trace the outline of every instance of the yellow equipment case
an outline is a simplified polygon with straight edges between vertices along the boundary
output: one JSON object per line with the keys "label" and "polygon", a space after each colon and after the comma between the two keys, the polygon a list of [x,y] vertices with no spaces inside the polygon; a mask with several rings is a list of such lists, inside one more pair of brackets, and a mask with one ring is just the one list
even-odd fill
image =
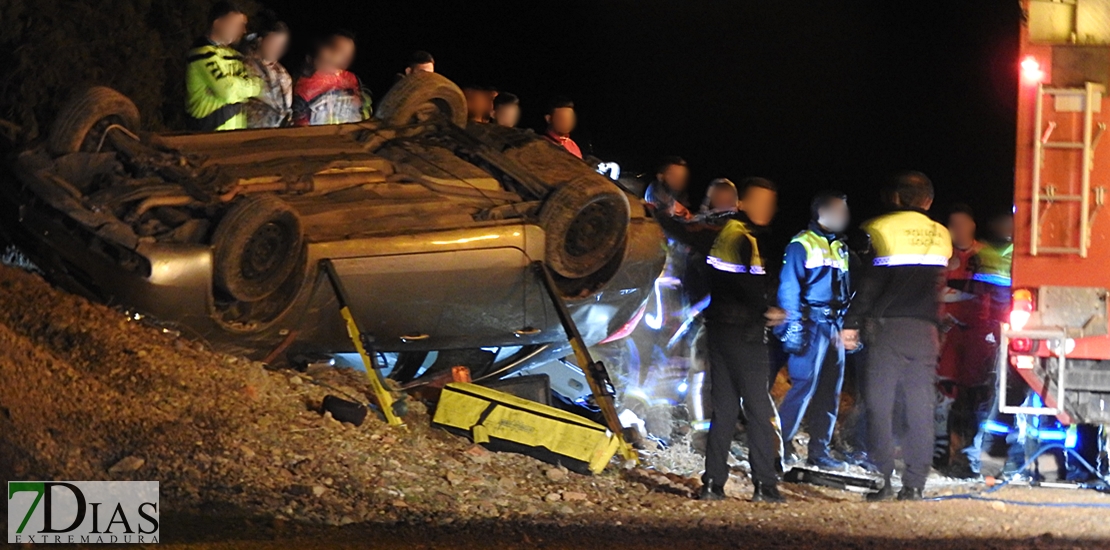
{"label": "yellow equipment case", "polygon": [[617,451],[620,440],[604,426],[559,409],[471,383],[449,383],[443,389],[432,423],[469,438],[491,450],[522,453],[553,464],[559,464],[581,474],[600,473]]}

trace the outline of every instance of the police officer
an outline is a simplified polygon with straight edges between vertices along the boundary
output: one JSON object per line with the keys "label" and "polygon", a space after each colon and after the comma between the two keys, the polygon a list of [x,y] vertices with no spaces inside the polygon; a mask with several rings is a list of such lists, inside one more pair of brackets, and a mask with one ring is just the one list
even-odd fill
{"label": "police officer", "polygon": [[721,227],[708,256],[711,301],[705,312],[710,365],[710,391],[712,406],[712,419],[707,441],[705,470],[700,498],[707,500],[722,500],[729,472],[727,461],[736,425],[742,408],[747,427],[751,473],[755,487],[753,502],[783,502],[777,487],[777,469],[775,464],[779,455],[777,416],[768,388],[769,354],[767,343],[767,327],[781,323],[784,313],[773,305],[764,262],[759,252],[776,209],[777,191],[773,183],[763,178],[750,178],[741,183],[739,213]]}
{"label": "police officer", "polygon": [[838,412],[839,398],[844,376],[845,351],[840,337],[843,315],[849,301],[849,255],[847,243],[838,235],[847,228],[850,216],[845,194],[828,190],[817,195],[811,203],[812,220],[808,228],[795,236],[786,249],[778,294],[779,305],[786,312],[786,322],[779,327],[784,351],[788,354],[787,365],[792,384],[779,408],[784,440],[788,454],[793,448],[792,442],[804,417],[808,420],[809,434],[807,465],[842,472],[848,465],[830,456],[829,450]]}
{"label": "police officer", "polygon": [[952,249],[949,233],[944,226],[931,220],[926,214],[933,201],[933,185],[922,172],[905,172],[895,177],[890,197],[895,208],[891,212],[866,222],[863,227],[871,237],[875,256],[871,267],[864,272],[858,292],[850,307],[843,337],[847,349],[858,346],[859,327],[867,324],[870,353],[867,366],[865,396],[868,419],[869,442],[868,451],[886,481],[882,489],[867,496],[869,502],[894,499],[891,477],[894,469],[893,442],[895,399],[901,397],[905,416],[903,444],[903,455],[906,467],[898,500],[920,500],[930,468],[934,442],[933,424],[941,285]]}

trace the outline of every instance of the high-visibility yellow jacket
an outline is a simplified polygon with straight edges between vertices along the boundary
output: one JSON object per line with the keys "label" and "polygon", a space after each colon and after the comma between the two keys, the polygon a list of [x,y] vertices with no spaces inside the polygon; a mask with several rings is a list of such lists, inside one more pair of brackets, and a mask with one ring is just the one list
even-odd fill
{"label": "high-visibility yellow jacket", "polygon": [[784,256],[783,268],[778,289],[778,304],[787,314],[787,324],[804,319],[817,320],[827,319],[838,320],[848,304],[850,283],[849,278],[849,252],[847,244],[836,235],[825,231],[814,221],[808,229],[797,234],[787,246]]}
{"label": "high-visibility yellow jacket", "polygon": [[247,100],[262,93],[262,81],[247,70],[239,52],[227,46],[215,44],[203,37],[188,52],[186,74],[186,107],[191,131],[215,131],[247,128],[247,118],[244,109]]}
{"label": "high-visibility yellow jacket", "polygon": [[997,244],[989,244],[981,249],[978,254],[980,261],[980,267],[973,276],[974,280],[1002,287],[1011,287],[1012,254],[1014,246],[1012,242]]}
{"label": "high-visibility yellow jacket", "polygon": [[717,235],[706,261],[710,267],[710,303],[704,313],[709,322],[743,326],[742,338],[752,341],[761,340],[764,335],[764,314],[772,302],[771,289],[763,259],[760,253],[760,244],[749,222],[740,214],[740,219],[729,219]]}
{"label": "high-visibility yellow jacket", "polygon": [[860,279],[859,289],[849,309],[846,328],[858,328],[866,318],[882,318],[907,317],[939,322],[941,310],[941,294],[945,281],[945,273],[952,250],[950,235],[946,227],[932,220],[922,210],[904,209],[892,212],[865,222],[862,227],[871,238],[874,255],[871,266],[866,269]]}

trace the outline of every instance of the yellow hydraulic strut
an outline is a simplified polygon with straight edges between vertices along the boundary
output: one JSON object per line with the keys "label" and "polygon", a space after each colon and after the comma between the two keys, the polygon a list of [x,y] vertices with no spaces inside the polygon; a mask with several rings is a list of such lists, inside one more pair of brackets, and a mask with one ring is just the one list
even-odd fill
{"label": "yellow hydraulic strut", "polygon": [[625,461],[638,462],[638,454],[623,436],[623,428],[617,413],[614,398],[614,388],[603,362],[593,360],[577,327],[558,291],[550,272],[542,261],[535,261],[532,265],[539,275],[550,298],[574,352],[578,363],[586,375],[587,381],[609,429],[619,441],[618,451]]}
{"label": "yellow hydraulic strut", "polygon": [[348,334],[360,356],[364,365],[369,383],[385,419],[389,425],[402,425],[403,423],[394,410],[394,401],[381,375],[377,361],[376,355],[373,351],[374,345],[373,337],[360,329],[357,321],[350,310],[348,297],[331,260],[322,260],[320,264],[322,270],[328,278],[338,302],[341,314],[345,321]]}

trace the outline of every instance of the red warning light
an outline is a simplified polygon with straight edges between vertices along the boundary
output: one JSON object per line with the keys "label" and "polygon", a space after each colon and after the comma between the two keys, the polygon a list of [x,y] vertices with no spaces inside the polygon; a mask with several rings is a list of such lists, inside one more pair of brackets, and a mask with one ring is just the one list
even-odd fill
{"label": "red warning light", "polygon": [[1043,70],[1041,69],[1040,64],[1034,56],[1026,56],[1021,62],[1021,72],[1023,80],[1032,83],[1038,83],[1042,81],[1045,75]]}

